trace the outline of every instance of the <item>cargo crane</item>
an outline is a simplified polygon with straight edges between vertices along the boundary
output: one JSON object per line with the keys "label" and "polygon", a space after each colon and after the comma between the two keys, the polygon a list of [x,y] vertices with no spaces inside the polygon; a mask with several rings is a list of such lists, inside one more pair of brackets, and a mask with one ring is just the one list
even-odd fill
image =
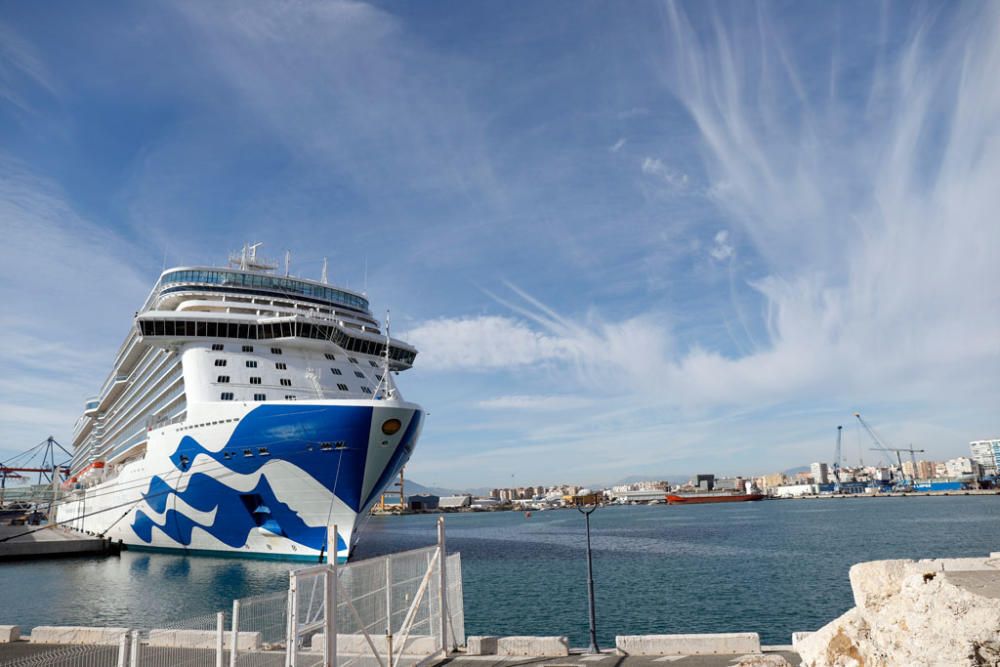
{"label": "cargo crane", "polygon": [[842,480],[841,477],[841,467],[840,463],[841,459],[842,429],[842,425],[837,425],[837,435],[835,453],[832,469],[835,482],[834,483],[834,493],[840,493]]}
{"label": "cargo crane", "polygon": [[[915,453],[926,451],[922,449],[906,448],[894,448],[886,446],[867,422],[863,419],[859,413],[855,413],[854,415],[869,434],[877,446],[871,450],[876,451],[880,451],[886,454],[895,455],[902,479],[904,488],[912,488],[913,484],[916,480],[916,462]],[[913,479],[907,481],[901,458],[901,452],[909,452],[913,468]]]}

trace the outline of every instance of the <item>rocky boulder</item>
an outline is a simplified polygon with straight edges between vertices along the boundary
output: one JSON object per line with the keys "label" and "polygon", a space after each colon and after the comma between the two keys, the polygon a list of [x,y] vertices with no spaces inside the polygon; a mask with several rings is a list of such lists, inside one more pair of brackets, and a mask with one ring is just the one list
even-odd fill
{"label": "rocky boulder", "polygon": [[798,641],[796,645],[804,667],[856,667],[981,666],[1000,667],[1000,557],[985,559],[898,560],[863,563],[851,567],[850,578],[856,606],[828,625]]}

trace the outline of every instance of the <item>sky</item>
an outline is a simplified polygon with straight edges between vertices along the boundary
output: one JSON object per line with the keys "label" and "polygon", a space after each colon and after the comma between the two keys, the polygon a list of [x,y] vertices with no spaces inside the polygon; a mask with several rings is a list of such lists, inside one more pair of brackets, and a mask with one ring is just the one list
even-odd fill
{"label": "sky", "polygon": [[969,454],[969,440],[1000,436],[1000,6],[994,2],[448,2],[0,2],[0,366],[0,461],[52,435],[66,446],[85,399],[97,392],[138,309],[164,266],[222,263],[246,242],[264,242],[261,252],[281,258],[290,249],[293,274],[317,279],[327,256],[331,282],[366,292],[379,319],[390,309],[393,335],[419,347],[415,367],[398,378],[402,393],[430,413],[407,475],[424,484],[457,488],[613,482],[630,476],[675,477],[697,473],[760,474],[832,458],[837,425],[844,425],[847,464],[879,458],[852,416],[858,410],[890,446],[923,448],[931,461]]}

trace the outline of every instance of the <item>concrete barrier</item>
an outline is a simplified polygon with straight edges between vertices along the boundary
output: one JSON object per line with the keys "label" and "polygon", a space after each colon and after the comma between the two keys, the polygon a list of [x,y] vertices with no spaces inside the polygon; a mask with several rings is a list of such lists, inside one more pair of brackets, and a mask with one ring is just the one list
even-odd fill
{"label": "concrete barrier", "polygon": [[31,630],[30,639],[31,643],[52,644],[118,645],[123,635],[129,632],[128,628],[109,627],[58,626],[37,626]]}
{"label": "concrete barrier", "polygon": [[792,632],[792,647],[797,648],[798,644],[804,639],[809,636],[813,634],[813,632],[803,631],[797,632]]}
{"label": "concrete barrier", "polygon": [[20,627],[16,625],[0,625],[0,643],[8,643],[18,641],[20,638]]}
{"label": "concrete barrier", "polygon": [[564,636],[514,636],[510,637],[500,637],[497,641],[496,655],[501,656],[536,657],[563,657],[569,655],[568,638]]}
{"label": "concrete barrier", "polygon": [[498,636],[471,636],[467,638],[467,655],[495,655],[497,651]]}
{"label": "concrete barrier", "polygon": [[[155,647],[193,648],[212,649],[216,648],[217,635],[216,631],[208,630],[160,629],[149,630],[148,646]],[[239,651],[260,650],[262,641],[260,632],[243,631],[238,633],[237,645]],[[232,633],[227,630],[224,634],[224,646],[227,650],[232,647]]]}
{"label": "concrete barrier", "polygon": [[761,649],[758,633],[720,633],[718,634],[686,634],[662,635],[616,636],[616,647],[620,655],[644,656],[740,654],[760,653]]}
{"label": "concrete barrier", "polygon": [[[393,650],[396,655],[401,651],[407,655],[428,655],[437,651],[437,637],[422,635],[410,635],[406,640],[405,648],[400,646],[401,636],[394,636],[393,641]],[[371,654],[371,647],[363,634],[337,634],[337,654]],[[388,644],[386,635],[372,635],[371,640],[380,655],[386,656],[388,652]],[[325,639],[325,632],[312,635],[311,648],[312,652],[322,652]]]}

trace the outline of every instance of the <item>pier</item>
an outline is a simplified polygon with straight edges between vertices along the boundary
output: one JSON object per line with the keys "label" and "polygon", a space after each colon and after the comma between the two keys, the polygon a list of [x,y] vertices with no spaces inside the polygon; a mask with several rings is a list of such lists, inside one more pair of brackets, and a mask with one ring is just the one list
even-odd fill
{"label": "pier", "polygon": [[0,525],[0,561],[102,555],[111,555],[119,553],[120,545],[108,539],[84,535],[56,526],[43,527],[19,525]]}

